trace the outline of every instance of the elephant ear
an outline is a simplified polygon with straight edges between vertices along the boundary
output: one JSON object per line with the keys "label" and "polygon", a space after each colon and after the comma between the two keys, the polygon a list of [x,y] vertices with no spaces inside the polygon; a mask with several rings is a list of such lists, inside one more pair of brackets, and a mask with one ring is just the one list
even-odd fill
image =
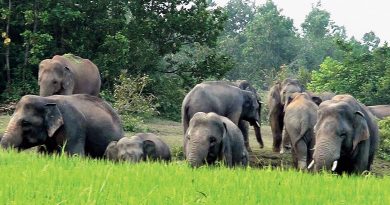
{"label": "elephant ear", "polygon": [[49,103],[45,105],[45,119],[47,131],[49,137],[52,137],[57,130],[64,124],[63,117],[56,103]]}
{"label": "elephant ear", "polygon": [[64,70],[62,85],[63,89],[68,90],[73,90],[74,83],[73,76],[73,75],[70,69],[68,68],[70,67],[65,67]]}
{"label": "elephant ear", "polygon": [[104,156],[107,159],[113,160],[117,160],[118,153],[118,149],[116,145],[117,145],[117,141],[113,141],[109,143],[105,151]]}
{"label": "elephant ear", "polygon": [[355,150],[358,144],[362,141],[368,140],[369,138],[369,131],[366,119],[365,120],[365,115],[361,112],[360,111],[356,111],[355,113],[354,126],[353,124],[354,130],[353,146],[353,150]]}
{"label": "elephant ear", "polygon": [[143,148],[144,158],[147,159],[147,158],[155,160],[156,158],[157,160],[157,153],[156,146],[154,142],[150,140],[146,140],[144,141],[143,142]]}
{"label": "elephant ear", "polygon": [[276,83],[270,90],[269,92],[268,99],[269,115],[276,109],[280,109],[281,103],[281,98],[280,93],[281,87],[280,83]]}

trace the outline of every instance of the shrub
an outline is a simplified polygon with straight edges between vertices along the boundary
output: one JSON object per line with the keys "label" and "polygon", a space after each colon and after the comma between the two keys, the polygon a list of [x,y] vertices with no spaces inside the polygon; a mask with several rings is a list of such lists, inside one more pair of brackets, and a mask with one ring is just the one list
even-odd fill
{"label": "shrub", "polygon": [[383,120],[379,121],[378,126],[379,124],[379,130],[380,140],[379,144],[378,157],[382,159],[390,161],[390,118],[386,118]]}
{"label": "shrub", "polygon": [[142,125],[144,119],[149,118],[155,114],[156,114],[156,109],[152,102],[155,98],[152,94],[148,94],[144,92],[145,86],[150,82],[150,78],[146,75],[136,77],[128,76],[124,73],[122,73],[114,86],[114,92],[113,97],[114,101],[113,106],[117,109],[118,113],[122,116],[123,126],[126,131],[145,131],[146,128]]}

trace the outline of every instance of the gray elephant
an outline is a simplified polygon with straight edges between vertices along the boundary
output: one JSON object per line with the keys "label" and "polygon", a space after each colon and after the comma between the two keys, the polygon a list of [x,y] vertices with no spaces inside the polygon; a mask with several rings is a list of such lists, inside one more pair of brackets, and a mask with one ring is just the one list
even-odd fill
{"label": "gray elephant", "polygon": [[[260,96],[257,93],[257,91],[248,81],[244,80],[237,80],[233,82],[225,81],[208,81],[203,83],[207,83],[209,84],[218,83],[224,83],[235,86],[243,90],[249,91],[253,93],[253,94],[256,98],[259,104],[259,117],[261,120],[261,106],[262,104]],[[252,151],[249,144],[249,122],[248,122],[244,120],[241,120],[238,122],[238,126],[242,132],[244,139],[244,141],[247,151],[250,152]],[[260,148],[264,146],[261,135],[261,129],[256,130],[258,129],[254,126],[255,132],[258,132],[257,139],[260,145]]]}
{"label": "gray elephant", "polygon": [[99,71],[96,65],[89,60],[70,54],[66,54],[61,56],[56,55],[51,59],[46,59],[40,62],[39,67],[38,79],[38,83],[40,87],[40,96],[60,95],[83,94],[88,94],[96,96],[98,95],[100,91],[101,81]]}
{"label": "gray elephant", "polygon": [[105,157],[110,160],[117,161],[137,162],[149,160],[160,160],[171,161],[171,154],[168,145],[164,142],[157,136],[151,133],[138,133],[130,138],[124,137],[118,141],[114,141],[109,144],[107,148],[105,153]]}
{"label": "gray elephant", "polygon": [[315,126],[315,135],[316,139],[315,150],[313,155],[313,159],[308,168],[314,167],[315,172],[324,169],[334,171],[340,174],[344,172],[349,173],[361,173],[366,170],[370,170],[378,144],[378,128],[373,116],[364,105],[360,104],[356,99],[349,95],[337,95],[331,99],[320,104],[317,115],[317,122]]}
{"label": "gray elephant", "polygon": [[[303,87],[298,80],[294,79],[287,78],[281,83],[276,83],[270,90],[268,95],[269,117],[270,123],[273,139],[273,152],[280,152],[282,141],[282,134],[284,123],[283,121],[284,117],[284,110],[287,105],[287,101],[293,93],[298,92],[302,92],[304,91]],[[285,146],[285,144],[282,145]]]}
{"label": "gray elephant", "polygon": [[312,97],[308,93],[302,92],[304,93],[296,93],[291,96],[292,100],[291,101],[286,108],[284,117],[285,129],[285,137],[287,137],[291,143],[293,159],[294,166],[297,168],[302,170],[307,168],[308,163],[312,162],[312,150],[314,146],[315,142],[314,131],[314,126],[317,120],[317,115],[318,105],[314,102]]}
{"label": "gray elephant", "polygon": [[374,116],[375,116],[379,119],[383,119],[389,116],[390,116],[390,105],[376,105],[372,106],[367,106],[368,108]]}
{"label": "gray elephant", "polygon": [[118,115],[110,105],[101,99],[94,96],[81,94],[75,95],[57,95],[45,97],[30,95],[23,96],[17,104],[15,111],[8,125],[5,133],[0,143],[3,148],[14,148],[22,150],[39,145],[45,145],[48,153],[60,152],[64,145],[64,151],[71,155],[76,154],[81,156],[86,155],[96,158],[102,157],[108,144],[114,140],[119,140],[124,133],[121,125],[121,121]]}
{"label": "gray elephant", "polygon": [[239,128],[229,119],[211,112],[209,113],[197,112],[190,121],[188,130],[185,135],[186,141],[185,145],[186,149],[185,153],[187,160],[192,167],[198,167],[206,163],[209,164],[214,164],[217,160],[225,162],[227,166],[231,167],[238,165],[247,166],[248,162],[248,153],[245,147],[242,134]]}
{"label": "gray elephant", "polygon": [[[213,82],[207,82],[196,85],[185,97],[182,104],[182,121],[185,135],[188,128],[190,119],[197,112],[212,112],[229,118],[234,124],[238,125],[241,120],[248,121],[254,128],[256,137],[262,149],[263,143],[260,128],[260,108],[261,104],[256,97],[251,91],[243,90],[235,86],[230,85],[225,82],[219,82],[215,81]],[[184,137],[183,143],[186,144],[186,140]],[[184,151],[185,153],[185,146]]]}

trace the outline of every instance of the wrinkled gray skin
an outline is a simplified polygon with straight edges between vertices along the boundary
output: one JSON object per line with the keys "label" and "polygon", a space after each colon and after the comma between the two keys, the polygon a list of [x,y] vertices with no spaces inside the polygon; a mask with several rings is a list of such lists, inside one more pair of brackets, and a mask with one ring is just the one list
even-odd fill
{"label": "wrinkled gray skin", "polygon": [[114,140],[119,140],[123,133],[120,119],[118,115],[109,104],[97,97],[82,94],[76,95],[57,95],[45,97],[30,95],[23,96],[17,104],[15,111],[8,125],[5,133],[0,143],[3,148],[15,148],[19,150],[24,150],[34,146],[45,145],[48,153],[60,152],[65,143],[64,151],[71,155],[76,154],[81,156],[86,155],[96,158],[102,157],[108,144]]}
{"label": "wrinkled gray skin", "polygon": [[105,157],[110,160],[117,161],[137,162],[149,160],[160,160],[171,161],[171,154],[168,145],[164,142],[157,136],[151,133],[138,133],[130,138],[124,137],[118,141],[114,141],[109,144],[107,148],[105,153]]}
{"label": "wrinkled gray skin", "polygon": [[62,56],[56,55],[51,59],[46,59],[40,62],[39,67],[38,79],[38,83],[40,87],[40,96],[60,95],[83,94],[88,94],[96,96],[99,94],[100,90],[101,83],[100,74],[98,69],[96,65],[89,60],[78,57],[71,54],[66,54]]}
{"label": "wrinkled gray skin", "polygon": [[211,112],[210,113],[198,112],[192,118],[185,136],[187,140],[185,144],[186,150],[185,154],[187,160],[192,167],[198,167],[205,164],[213,164],[217,161],[223,161],[229,168],[238,165],[247,166],[248,162],[248,153],[245,147],[242,134],[239,128],[229,119]]}
{"label": "wrinkled gray skin", "polygon": [[330,170],[335,160],[337,160],[337,166],[334,171],[340,174],[344,172],[349,173],[361,173],[366,170],[370,170],[378,144],[378,128],[372,115],[365,106],[359,103],[351,95],[337,95],[331,99],[320,104],[317,118],[317,122],[315,126],[316,140],[315,150],[313,155],[314,163],[314,171],[318,171],[322,169]]}
{"label": "wrinkled gray skin", "polygon": [[[228,84],[224,82],[207,82],[196,85],[185,97],[182,104],[182,112],[183,134],[186,133],[189,125],[189,121],[196,112],[213,112],[219,115],[229,118],[234,124],[238,125],[241,120],[247,121],[254,127],[256,136],[259,142],[262,142],[260,128],[260,104],[253,93]],[[184,138],[183,143],[186,144],[186,138]],[[186,151],[184,145],[184,154]]]}
{"label": "wrinkled gray skin", "polygon": [[314,127],[316,123],[317,119],[317,115],[318,105],[314,103],[312,98],[309,94],[304,92],[305,93],[296,93],[291,96],[292,100],[286,108],[284,117],[285,129],[285,136],[283,137],[288,137],[290,142],[291,142],[292,148],[293,163],[295,167],[302,170],[306,169],[308,165],[312,160],[312,154],[315,142],[314,131]]}
{"label": "wrinkled gray skin", "polygon": [[390,116],[390,105],[376,105],[372,106],[367,106],[369,110],[370,110],[373,115],[379,119],[384,119],[386,117]]}
{"label": "wrinkled gray skin", "polygon": [[[273,152],[280,152],[282,141],[282,134],[284,123],[283,124],[284,115],[284,111],[287,106],[289,99],[293,93],[297,92],[299,93],[304,91],[302,86],[297,79],[293,79],[287,78],[281,83],[277,83],[270,89],[268,97],[269,115],[270,123],[273,139]],[[283,145],[284,146],[289,142],[284,142]]]}
{"label": "wrinkled gray skin", "polygon": [[[242,90],[244,90],[252,92],[255,97],[256,95],[256,98],[259,104],[259,117],[261,120],[261,106],[262,104],[260,96],[257,93],[257,91],[248,81],[244,80],[238,80],[233,82],[225,81],[211,81],[203,82],[208,84],[219,83],[224,83],[235,86],[241,89]],[[238,126],[243,134],[244,140],[245,145],[248,152],[252,151],[249,144],[249,122],[248,122],[244,120],[240,120],[238,124]],[[258,129],[255,125],[254,127],[256,138],[260,146],[260,147],[264,147],[264,142],[263,144],[261,133],[261,129]]]}

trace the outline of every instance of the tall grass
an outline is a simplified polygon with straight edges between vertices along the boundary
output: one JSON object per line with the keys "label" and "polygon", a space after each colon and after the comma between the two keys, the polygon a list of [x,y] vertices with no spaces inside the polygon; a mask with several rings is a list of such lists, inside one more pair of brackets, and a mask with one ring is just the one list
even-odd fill
{"label": "tall grass", "polygon": [[324,204],[390,204],[390,178],[386,177],[382,178],[355,176],[349,177],[345,176],[339,177],[328,174],[316,175],[289,170],[282,170],[241,168],[231,169],[220,167],[205,167],[197,169],[191,169],[183,162],[173,162],[169,164],[153,163],[127,164],[112,163],[107,161],[65,156],[44,156],[29,152],[20,153],[0,151],[0,204],[199,204]]}

